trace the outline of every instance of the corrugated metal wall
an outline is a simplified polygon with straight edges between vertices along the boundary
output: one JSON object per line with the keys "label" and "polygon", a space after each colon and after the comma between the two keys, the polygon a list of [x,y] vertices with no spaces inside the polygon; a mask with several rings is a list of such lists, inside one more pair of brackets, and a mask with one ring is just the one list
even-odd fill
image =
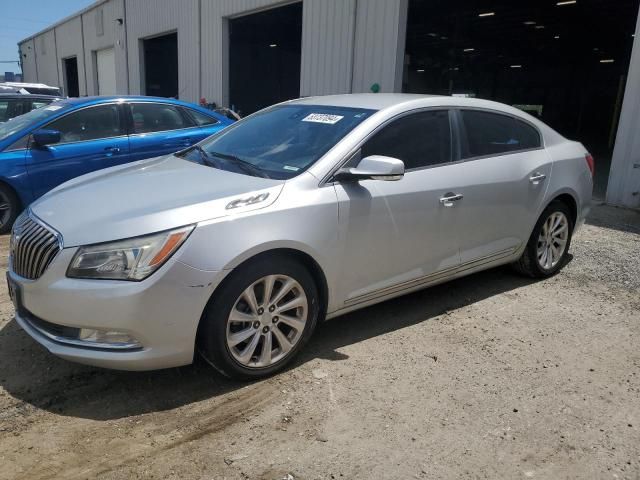
{"label": "corrugated metal wall", "polygon": [[301,80],[300,92],[302,96],[344,93],[351,92],[356,10],[356,0],[308,0],[303,3],[303,26]]}
{"label": "corrugated metal wall", "polygon": [[[128,93],[126,34],[124,0],[111,0],[83,14],[82,19],[83,25],[87,91],[89,95],[98,95],[98,87],[96,67],[96,51],[108,48],[114,48],[116,75],[116,86],[118,92],[124,94]],[[122,19],[123,23],[121,25],[118,19]],[[82,73],[80,82],[84,81]]]}
{"label": "corrugated metal wall", "polygon": [[[21,47],[28,57],[23,57],[26,80],[63,85],[62,58],[78,54],[80,94],[96,94],[95,51],[112,47],[115,51],[117,92],[122,93],[143,94],[144,68],[141,49],[143,39],[171,32],[178,33],[179,98],[196,102],[201,96],[222,105],[228,105],[228,18],[288,4],[293,1],[271,0],[109,0],[97,4],[77,17],[69,20],[51,30],[23,43]],[[368,91],[373,83],[380,84],[382,91],[400,91],[401,75],[407,0],[304,0],[300,94],[304,96],[324,94]]]}
{"label": "corrugated metal wall", "polygon": [[199,28],[200,20],[199,9],[200,0],[126,0],[128,61],[129,69],[129,87],[131,95],[144,93],[143,82],[143,61],[141,51],[141,39],[177,31],[178,41],[178,70],[179,98],[194,101],[198,101],[200,89],[200,67]]}
{"label": "corrugated metal wall", "polygon": [[34,39],[36,62],[37,60],[37,71],[38,81],[52,85],[58,85],[59,74],[58,71],[58,64],[56,56],[56,37],[53,29],[42,34],[38,37]]}
{"label": "corrugated metal wall", "polygon": [[19,45],[20,55],[21,53],[22,68],[24,81],[29,82],[37,82],[37,65],[35,55],[35,47],[33,39],[25,41]]}
{"label": "corrugated metal wall", "polygon": [[402,85],[402,64],[404,57],[406,26],[406,18],[408,7],[408,0],[359,0],[357,9],[355,53],[354,58],[352,92],[369,92],[371,87],[375,83],[379,84],[381,92],[400,92]]}
{"label": "corrugated metal wall", "polygon": [[[630,66],[627,79],[624,98],[612,161],[606,197],[607,203],[634,208],[640,208],[640,136],[637,131],[640,123],[640,13],[639,11],[636,27]],[[596,169],[598,160],[596,157]]]}
{"label": "corrugated metal wall", "polygon": [[80,17],[76,17],[55,28],[58,68],[58,78],[55,84],[66,87],[65,81],[64,64],[64,58],[77,57],[79,92],[80,96],[88,94],[87,93],[84,75],[85,69],[85,64],[82,39],[82,22]]}

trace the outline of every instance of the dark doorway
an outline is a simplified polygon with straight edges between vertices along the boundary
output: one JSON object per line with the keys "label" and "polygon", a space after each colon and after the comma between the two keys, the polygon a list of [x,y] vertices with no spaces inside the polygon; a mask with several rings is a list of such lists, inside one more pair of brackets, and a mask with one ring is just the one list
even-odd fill
{"label": "dark doorway", "polygon": [[143,40],[144,72],[144,94],[152,96],[178,98],[179,94],[178,85],[178,38],[177,33],[169,34]]}
{"label": "dark doorway", "polygon": [[72,57],[70,58],[64,59],[64,75],[66,95],[70,97],[79,97],[79,81],[78,72],[77,57]]}
{"label": "dark doorway", "polygon": [[302,2],[280,7],[230,20],[230,49],[229,64],[230,106],[241,114],[246,115],[277,102],[299,97],[300,86],[302,20]]}
{"label": "dark doorway", "polygon": [[640,0],[579,0],[575,1],[505,0],[490,0],[479,3],[471,0],[410,0],[409,9],[403,90],[407,92],[473,96],[494,100],[516,106],[537,116],[566,137],[582,142],[596,157],[595,194],[604,196],[617,125],[629,64]]}

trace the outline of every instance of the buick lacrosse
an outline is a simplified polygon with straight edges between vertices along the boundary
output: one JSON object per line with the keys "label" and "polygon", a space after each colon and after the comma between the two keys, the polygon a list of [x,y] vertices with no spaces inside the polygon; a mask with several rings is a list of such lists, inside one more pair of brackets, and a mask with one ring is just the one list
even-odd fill
{"label": "buick lacrosse", "polygon": [[95,172],[67,181],[34,203],[16,222],[11,237],[8,282],[19,325],[52,353],[66,359],[103,367],[133,370],[155,369],[190,364],[197,352],[224,375],[246,379],[268,375],[283,368],[308,341],[319,321],[458,277],[507,263],[531,277],[550,277],[565,265],[572,236],[589,211],[594,160],[581,144],[566,139],[540,121],[512,107],[484,100],[400,94],[356,94],[299,99],[267,108],[178,153]]}

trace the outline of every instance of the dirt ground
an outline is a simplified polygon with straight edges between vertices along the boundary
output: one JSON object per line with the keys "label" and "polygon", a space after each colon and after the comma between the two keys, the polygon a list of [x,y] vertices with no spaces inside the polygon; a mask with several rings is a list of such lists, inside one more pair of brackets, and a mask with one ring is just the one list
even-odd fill
{"label": "dirt ground", "polygon": [[[248,384],[227,381],[203,365],[146,373],[115,372],[76,365],[51,356],[17,327],[4,282],[0,288],[0,478],[41,479],[127,479],[134,478],[207,479],[442,479],[447,478],[640,479],[640,213],[599,206],[574,241],[572,262],[556,277],[539,283],[524,279],[503,268],[481,273],[357,312],[323,324],[292,369],[265,381]],[[2,269],[6,268],[7,237],[0,238]]]}

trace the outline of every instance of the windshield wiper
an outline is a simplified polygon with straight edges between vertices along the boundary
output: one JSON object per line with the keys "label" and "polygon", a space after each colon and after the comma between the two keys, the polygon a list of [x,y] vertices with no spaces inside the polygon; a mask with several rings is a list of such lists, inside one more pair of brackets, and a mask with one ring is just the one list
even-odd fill
{"label": "windshield wiper", "polygon": [[217,152],[207,152],[207,156],[213,156],[221,158],[231,162],[238,166],[246,172],[252,174],[256,175],[260,177],[269,179],[270,177],[268,174],[258,167],[253,164],[234,155]]}
{"label": "windshield wiper", "polygon": [[177,153],[176,156],[183,157],[190,152],[195,150],[199,153],[202,160],[205,164],[215,168],[221,169],[220,164],[211,157],[209,153],[205,151],[202,147],[196,144],[182,151]]}

